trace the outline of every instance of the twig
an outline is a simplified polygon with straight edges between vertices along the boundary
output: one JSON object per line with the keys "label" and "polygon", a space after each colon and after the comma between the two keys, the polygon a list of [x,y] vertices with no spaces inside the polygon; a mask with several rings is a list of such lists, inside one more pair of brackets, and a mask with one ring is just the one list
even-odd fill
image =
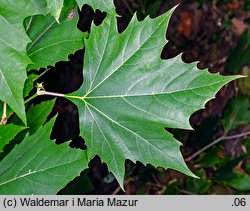
{"label": "twig", "polygon": [[59,97],[65,97],[65,95],[60,93],[50,92],[45,91],[41,90],[42,91],[37,91],[37,95],[39,96],[44,95],[54,96]]}
{"label": "twig", "polygon": [[250,135],[250,131],[244,133],[242,133],[235,135],[227,136],[223,136],[215,140],[206,146],[199,150],[198,151],[187,158],[184,160],[187,162],[191,161],[193,159],[211,147],[223,140],[227,140],[234,139],[242,137],[249,135]]}
{"label": "twig", "polygon": [[[117,195],[121,189],[121,188],[119,185],[112,193],[111,195]],[[131,178],[129,179],[124,182],[124,186],[130,182],[134,180]]]}
{"label": "twig", "polygon": [[37,96],[46,95],[60,97],[65,97],[65,94],[58,93],[54,92],[50,92],[46,91],[45,90],[43,86],[43,83],[37,83],[37,90],[36,94]]}
{"label": "twig", "polygon": [[132,15],[133,15],[133,11],[132,10],[127,2],[127,0],[123,0],[124,3],[127,8]]}
{"label": "twig", "polygon": [[44,73],[43,71],[37,78],[34,78],[36,79],[32,81],[35,82],[36,81],[40,78],[50,70],[52,69],[48,68],[45,70],[44,69]]}
{"label": "twig", "polygon": [[196,193],[193,193],[185,190],[179,189],[179,192],[186,195],[196,195]]}
{"label": "twig", "polygon": [[2,118],[0,122],[0,125],[6,124],[7,122],[7,104],[5,101],[3,104],[3,109]]}
{"label": "twig", "polygon": [[111,195],[117,195],[121,189],[120,187],[117,187],[112,193]]}

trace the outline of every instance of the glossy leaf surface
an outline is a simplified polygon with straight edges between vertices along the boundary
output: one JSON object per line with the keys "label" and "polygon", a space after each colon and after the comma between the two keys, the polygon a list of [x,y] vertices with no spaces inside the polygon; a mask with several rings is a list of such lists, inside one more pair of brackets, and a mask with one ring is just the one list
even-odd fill
{"label": "glossy leaf surface", "polygon": [[133,17],[128,27],[122,34],[118,34],[115,17],[109,16],[105,19],[101,27],[93,26],[89,39],[87,40],[83,73],[84,77],[84,83],[81,88],[69,97],[78,107],[80,119],[80,132],[86,142],[89,160],[97,154],[107,164],[109,169],[115,176],[120,184],[123,184],[124,170],[124,163],[126,159],[162,167],[175,169],[188,175],[194,176],[185,164],[179,149],[181,144],[168,132],[163,128],[176,128],[191,129],[189,122],[190,115],[203,107],[208,100],[214,97],[216,92],[224,85],[237,77],[225,77],[218,74],[211,74],[207,71],[197,70],[196,63],[190,64],[183,63],[180,56],[167,60],[161,60],[160,55],[163,47],[166,43],[165,36],[166,28],[173,10],[155,19],[146,18],[143,22],[138,22],[136,16]]}

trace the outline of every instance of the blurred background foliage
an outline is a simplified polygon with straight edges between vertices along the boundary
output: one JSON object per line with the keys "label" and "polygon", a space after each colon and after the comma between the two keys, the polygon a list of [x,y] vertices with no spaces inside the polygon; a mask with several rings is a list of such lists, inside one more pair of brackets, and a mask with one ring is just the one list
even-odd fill
{"label": "blurred background foliage", "polygon": [[[200,61],[198,67],[202,69],[208,68],[211,73],[219,72],[224,75],[235,74],[241,74],[247,77],[226,85],[217,95],[215,99],[206,104],[206,109],[199,111],[192,115],[190,121],[195,131],[171,130],[175,137],[183,143],[182,153],[189,167],[200,179],[191,178],[172,170],[156,169],[151,166],[145,166],[139,163],[126,162],[125,193],[120,188],[112,174],[108,173],[106,165],[101,163],[97,156],[90,164],[90,168],[65,187],[58,194],[250,194],[250,137],[248,138],[250,127],[250,113],[249,109],[250,81],[250,0],[136,0],[114,0],[119,15],[118,26],[120,32],[124,31],[135,11],[140,21],[149,15],[153,18],[165,12],[177,4],[179,5],[172,17],[166,36],[169,41],[166,46],[162,46],[162,59],[172,58],[183,51],[183,60],[187,62]],[[56,67],[45,73],[39,81],[46,81],[46,89],[64,93],[68,93],[78,89],[84,79],[82,75],[83,49],[70,56],[70,62],[58,62]],[[57,99],[51,116],[58,112],[58,117],[51,137],[56,139],[58,144],[70,140],[73,147],[85,148],[84,141],[79,135],[77,109],[73,104],[64,99]],[[89,31],[92,21],[99,25],[106,15],[99,11],[95,13],[89,6],[85,5],[80,13],[79,29],[83,31]]]}

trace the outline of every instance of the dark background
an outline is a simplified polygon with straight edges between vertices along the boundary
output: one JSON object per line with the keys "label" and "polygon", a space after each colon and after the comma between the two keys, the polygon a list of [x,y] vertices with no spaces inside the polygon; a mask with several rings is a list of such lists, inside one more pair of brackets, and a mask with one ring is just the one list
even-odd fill
{"label": "dark background", "polygon": [[[175,137],[183,143],[182,153],[192,171],[200,177],[200,179],[194,179],[172,170],[157,169],[149,165],[145,166],[140,163],[126,162],[125,193],[120,188],[113,175],[108,172],[106,165],[101,163],[100,159],[96,157],[91,161],[89,169],[85,171],[58,194],[245,194],[250,193],[250,140],[241,134],[250,131],[250,114],[249,110],[250,78],[248,77],[226,85],[218,94],[216,98],[207,103],[205,110],[201,110],[192,115],[190,122],[196,131],[171,130]],[[250,38],[248,32],[250,20],[250,1],[224,0],[175,0],[171,1],[165,0],[114,0],[119,15],[118,26],[120,33],[126,28],[133,14],[137,12],[138,19],[143,20],[148,14],[152,18],[164,13],[174,6],[179,4],[172,17],[166,36],[169,41],[166,46],[162,46],[162,59],[172,58],[183,51],[183,61],[188,62],[199,61],[198,68],[203,69],[208,68],[211,73],[219,72],[223,75],[238,74],[249,75],[250,53]],[[46,90],[63,93],[69,93],[78,89],[83,82],[82,69],[84,53],[84,49],[69,56],[70,62],[60,62],[39,80],[45,82]],[[76,106],[65,99],[58,99],[51,115],[59,114],[51,137],[56,139],[58,144],[72,139],[71,146],[85,149],[84,140],[79,136],[78,113]],[[83,31],[89,31],[91,23],[100,24],[106,14],[99,11],[94,12],[89,6],[84,5],[80,13],[79,29]],[[230,136],[227,140],[223,140],[201,153],[197,157],[191,158],[193,154],[222,136]],[[232,134],[240,137],[230,138]]]}

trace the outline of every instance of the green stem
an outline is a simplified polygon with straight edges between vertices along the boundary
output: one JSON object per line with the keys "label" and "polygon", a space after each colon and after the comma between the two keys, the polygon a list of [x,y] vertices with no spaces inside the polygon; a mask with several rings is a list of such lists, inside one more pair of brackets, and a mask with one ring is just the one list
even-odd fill
{"label": "green stem", "polygon": [[[38,96],[46,95],[49,96],[62,97],[75,99],[79,99],[84,101],[85,96],[82,97],[76,96],[67,95],[59,93],[53,92],[49,92],[42,89],[44,88],[38,88],[36,93],[34,94],[26,100],[25,101],[24,103],[26,104]],[[4,101],[3,110],[3,114],[1,122],[0,120],[0,125],[5,123],[10,116],[14,114],[15,113],[11,113],[7,118],[6,113],[6,107],[7,105]]]}
{"label": "green stem", "polygon": [[26,100],[25,101],[24,103],[26,104],[33,99],[38,96],[36,93],[35,94],[31,96],[31,97]]}
{"label": "green stem", "polygon": [[47,69],[43,72],[36,78],[34,78],[36,79],[32,81],[35,82],[37,80],[50,70],[50,68]]}
{"label": "green stem", "polygon": [[236,139],[242,137],[248,136],[250,135],[250,131],[246,132],[234,135],[228,136],[223,135],[223,136],[215,140],[193,154],[184,160],[187,162],[191,161],[193,159],[208,149],[220,142],[224,140]]}
{"label": "green stem", "polygon": [[129,10],[130,14],[134,15],[133,14],[133,11],[126,0],[123,0],[124,3],[128,10]]}
{"label": "green stem", "polygon": [[83,100],[84,102],[85,97],[84,96],[82,97],[69,95],[65,95],[66,98],[76,99]]}

